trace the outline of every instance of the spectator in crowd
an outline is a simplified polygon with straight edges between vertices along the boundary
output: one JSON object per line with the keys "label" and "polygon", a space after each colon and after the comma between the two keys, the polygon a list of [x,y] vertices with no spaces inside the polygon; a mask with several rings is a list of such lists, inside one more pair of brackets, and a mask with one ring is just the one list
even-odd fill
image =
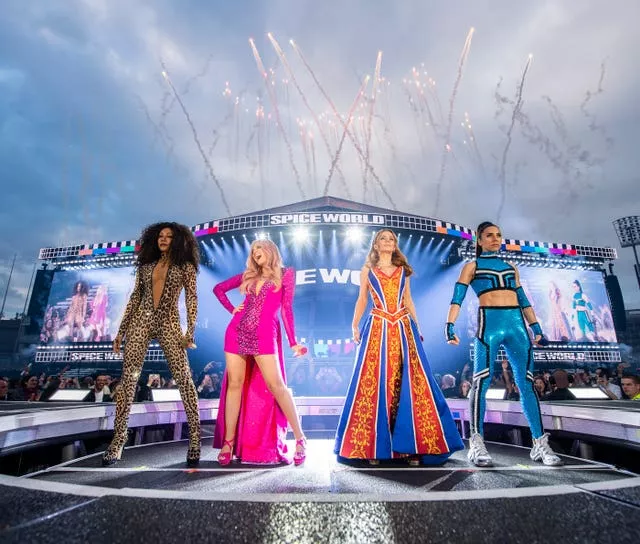
{"label": "spectator in crowd", "polygon": [[10,400],[8,396],[8,381],[3,378],[0,378],[0,401],[5,401]]}
{"label": "spectator in crowd", "polygon": [[11,393],[12,400],[21,401],[37,401],[40,396],[40,391],[38,379],[37,375],[31,375],[27,374],[22,376],[19,386],[13,391]]}
{"label": "spectator in crowd", "polygon": [[584,369],[577,369],[574,375],[573,382],[571,385],[573,387],[588,387],[590,384],[589,380],[586,376]]}
{"label": "spectator in crowd", "polygon": [[94,386],[94,381],[92,377],[90,376],[86,376],[82,381],[82,388],[85,389],[92,389]]}
{"label": "spectator in crowd", "polygon": [[216,373],[212,373],[214,374],[210,374],[211,378],[212,385],[214,398],[219,398],[221,393],[221,379],[220,374]]}
{"label": "spectator in crowd", "polygon": [[441,389],[443,394],[445,398],[452,398],[457,396],[456,381],[455,377],[450,374],[446,374],[442,377],[441,384]]}
{"label": "spectator in crowd", "polygon": [[471,367],[469,363],[466,363],[463,368],[460,374],[460,383],[461,383],[465,381],[472,382],[472,371]]}
{"label": "spectator in crowd", "polygon": [[120,387],[120,380],[118,379],[113,379],[112,380],[110,376],[107,376],[107,379],[111,393],[111,398],[115,401],[116,398]]}
{"label": "spectator in crowd", "polygon": [[622,392],[621,388],[610,380],[610,375],[608,369],[600,369],[601,371],[598,376],[597,382],[598,386],[609,398],[613,400],[617,400],[622,398]]}
{"label": "spectator in crowd", "polygon": [[151,388],[149,385],[150,380],[148,376],[146,380],[145,378],[141,376],[138,381],[136,394],[134,398],[136,402],[141,402],[152,401],[152,393]]}
{"label": "spectator in crowd", "polygon": [[504,400],[516,401],[520,401],[520,395],[511,370],[508,360],[505,359],[502,363],[502,374],[504,382],[505,387],[505,391]]}
{"label": "spectator in crowd", "polygon": [[622,385],[622,389],[626,398],[629,400],[636,400],[640,401],[640,376],[636,375],[623,375],[621,381]]}
{"label": "spectator in crowd", "polygon": [[564,370],[560,369],[555,371],[551,377],[550,381],[553,383],[553,390],[542,399],[544,400],[554,401],[565,400],[575,400],[575,397],[569,389],[569,384],[568,373]]}
{"label": "spectator in crowd", "polygon": [[80,389],[80,384],[77,377],[73,377],[75,378],[68,378],[63,382],[65,383],[64,387],[67,389]]}
{"label": "spectator in crowd", "polygon": [[612,377],[612,381],[618,385],[621,385],[623,377],[632,373],[628,370],[631,365],[629,362],[624,362],[617,365],[616,373],[614,377]]}
{"label": "spectator in crowd", "polygon": [[96,376],[96,378],[94,387],[83,400],[85,402],[112,402],[112,398],[107,383],[106,376],[102,375]]}
{"label": "spectator in crowd", "polygon": [[460,383],[459,392],[459,398],[468,398],[469,393],[471,386],[471,382],[466,380],[465,380]]}
{"label": "spectator in crowd", "polygon": [[42,402],[48,401],[51,397],[57,390],[65,385],[67,381],[64,377],[64,375],[70,368],[69,364],[57,375],[51,375],[45,380],[46,384],[39,395],[38,400]]}
{"label": "spectator in crowd", "polygon": [[549,391],[547,383],[542,375],[539,375],[534,378],[534,390],[539,400],[542,400],[543,398]]}
{"label": "spectator in crowd", "polygon": [[585,384],[586,387],[592,387],[594,384],[594,378],[587,369],[583,369],[583,380]]}
{"label": "spectator in crowd", "polygon": [[196,383],[199,398],[213,399],[214,398],[220,398],[220,394],[221,390],[220,385],[220,376],[214,371],[216,363],[210,361],[193,381]]}
{"label": "spectator in crowd", "polygon": [[[208,399],[215,398],[212,380],[210,374],[204,374],[202,379],[197,388],[198,396],[201,399]],[[219,398],[219,391],[218,396]]]}
{"label": "spectator in crowd", "polygon": [[329,367],[321,367],[315,378],[316,382],[316,386],[322,394],[330,396],[337,395],[339,390],[340,390],[343,379],[335,367],[331,366]]}

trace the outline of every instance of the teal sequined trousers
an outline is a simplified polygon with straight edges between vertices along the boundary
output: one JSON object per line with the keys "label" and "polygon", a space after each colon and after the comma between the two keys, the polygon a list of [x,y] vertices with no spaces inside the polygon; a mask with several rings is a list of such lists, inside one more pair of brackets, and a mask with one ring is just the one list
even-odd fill
{"label": "teal sequined trousers", "polygon": [[519,390],[524,414],[530,426],[533,437],[538,438],[544,434],[538,399],[533,387],[533,349],[520,306],[508,307],[479,307],[478,312],[478,332],[474,341],[475,347],[472,385],[469,396],[470,406],[470,426],[471,434],[478,433],[482,436],[486,402],[486,394],[491,381],[492,371],[500,346],[504,347],[513,372],[514,380]]}

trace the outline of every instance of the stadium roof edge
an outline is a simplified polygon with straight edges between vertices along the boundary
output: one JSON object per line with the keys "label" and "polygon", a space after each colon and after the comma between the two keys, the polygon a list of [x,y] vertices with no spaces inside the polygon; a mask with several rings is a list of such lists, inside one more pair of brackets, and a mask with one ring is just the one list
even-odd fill
{"label": "stadium roof edge", "polygon": [[347,211],[356,211],[366,213],[389,214],[395,214],[402,213],[406,215],[416,215],[389,209],[373,206],[350,200],[331,196],[324,196],[303,201],[252,212],[230,216],[231,217],[242,217],[269,214],[285,214],[291,212],[308,212],[318,210],[320,211],[326,208],[341,208]]}
{"label": "stadium roof edge", "polygon": [[[213,220],[191,226],[192,230],[197,237],[246,229],[257,229],[296,224],[325,222],[324,215],[333,215],[324,212],[339,212],[327,220],[332,223],[385,225],[389,228],[405,228],[427,232],[449,235],[472,241],[475,233],[472,229],[446,221],[370,205],[334,196],[323,196],[303,201]],[[79,257],[97,257],[102,259],[115,256],[122,258],[133,257],[138,248],[138,242],[133,240],[84,244],[55,248],[42,248],[39,253],[39,260],[55,260]],[[504,240],[506,251],[534,254],[542,253],[554,255],[592,257],[607,260],[617,259],[617,253],[615,249],[549,242],[518,240]],[[367,215],[379,217],[368,218]],[[385,218],[380,221],[380,215]]]}

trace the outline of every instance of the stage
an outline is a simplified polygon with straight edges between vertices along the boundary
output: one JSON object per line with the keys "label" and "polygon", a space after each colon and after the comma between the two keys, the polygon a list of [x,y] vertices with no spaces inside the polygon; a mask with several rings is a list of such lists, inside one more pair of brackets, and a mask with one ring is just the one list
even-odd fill
{"label": "stage", "polygon": [[[237,542],[622,542],[638,540],[634,528],[640,520],[640,476],[611,464],[564,455],[565,467],[552,468],[530,461],[528,447],[494,442],[487,443],[496,465],[489,469],[469,465],[464,452],[458,452],[442,467],[410,467],[400,461],[373,467],[361,462],[338,463],[332,452],[332,429],[306,431],[309,437],[308,457],[304,467],[283,466],[271,467],[244,465],[219,466],[209,436],[204,436],[202,462],[197,470],[185,468],[185,415],[181,401],[134,403],[129,421],[133,445],[125,450],[122,460],[114,467],[102,468],[99,453],[78,458],[84,440],[104,440],[112,430],[115,405],[108,403],[6,403],[0,406],[0,460],[22,458],[47,447],[57,448],[68,461],[20,477],[0,476],[0,525],[2,542],[85,542],[89,539],[108,542],[212,541]],[[554,439],[581,443],[616,443],[635,453],[640,442],[640,407],[627,401],[541,402],[544,425]],[[518,402],[487,400],[486,424],[508,432],[511,440],[526,437],[526,422]],[[342,408],[342,397],[297,397],[296,402],[304,423],[310,417],[328,427]],[[200,400],[200,414],[206,434],[211,432],[218,408],[218,400]],[[468,419],[468,400],[451,398],[447,402],[464,435]],[[174,441],[147,443],[159,427]],[[578,456],[589,448],[571,448]]]}
{"label": "stage", "polygon": [[[100,433],[112,429],[116,406],[111,403],[57,402],[38,403],[20,402],[0,402],[0,456],[50,441],[61,440],[88,433]],[[640,406],[630,401],[590,401],[577,401],[542,402],[540,405],[544,428],[551,432],[601,441],[606,440],[622,444],[633,449],[640,449]],[[186,416],[177,390],[160,390],[173,395],[176,401],[133,403],[129,420],[129,428],[135,430],[135,444],[143,444],[145,428],[157,425],[174,425],[173,439],[181,439]],[[335,418],[341,414],[344,397],[295,397],[296,406],[305,426],[305,418],[312,417],[317,421],[327,419],[324,430],[335,430]],[[490,424],[507,426],[516,429],[526,429],[528,425],[519,402],[487,399],[485,421]],[[447,403],[455,420],[459,422],[462,436],[466,438],[467,425],[461,423],[469,421],[469,403],[467,399],[448,399]],[[204,422],[214,422],[217,416],[219,399],[199,400],[200,419]]]}
{"label": "stage", "polygon": [[210,439],[204,440],[202,460],[199,469],[185,469],[186,440],[129,447],[116,467],[101,467],[98,453],[19,478],[0,476],[2,542],[75,542],[98,541],[119,542],[201,541],[252,542],[630,542],[637,537],[635,529],[640,518],[640,478],[609,465],[563,456],[565,467],[549,468],[530,461],[528,448],[492,443],[487,444],[496,464],[491,468],[470,467],[463,452],[458,452],[442,467],[410,467],[399,461],[373,467],[361,462],[342,464],[335,460],[330,439],[311,438],[304,467],[285,466],[269,467],[234,464],[224,468],[219,466]]}

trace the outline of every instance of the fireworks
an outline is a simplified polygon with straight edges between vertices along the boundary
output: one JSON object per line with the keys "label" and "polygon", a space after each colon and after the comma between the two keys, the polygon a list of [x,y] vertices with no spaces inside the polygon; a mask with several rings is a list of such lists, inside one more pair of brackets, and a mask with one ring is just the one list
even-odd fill
{"label": "fireworks", "polygon": [[[238,205],[246,207],[253,196],[264,207],[276,204],[296,191],[302,197],[334,194],[348,198],[359,192],[364,203],[384,198],[394,210],[398,208],[387,187],[392,181],[405,205],[408,193],[396,188],[409,183],[417,201],[431,201],[436,216],[445,196],[459,192],[478,179],[491,184],[491,172],[495,170],[500,194],[498,221],[504,210],[507,191],[527,164],[515,152],[513,142],[519,127],[525,143],[535,147],[564,180],[584,180],[589,169],[604,162],[572,135],[563,113],[548,96],[544,96],[552,130],[545,133],[537,119],[524,110],[524,88],[533,57],[527,59],[513,98],[501,95],[501,80],[495,91],[497,109],[495,117],[507,140],[498,150],[479,146],[469,112],[457,113],[458,103],[464,100],[462,83],[474,33],[474,28],[469,29],[455,69],[450,71],[454,83],[448,101],[441,100],[433,73],[422,63],[415,64],[400,81],[387,79],[382,70],[382,52],[377,52],[373,76],[358,75],[358,85],[340,82],[339,93],[323,82],[294,40],[289,41],[294,53],[287,56],[273,34],[267,33],[270,46],[260,53],[253,38],[248,41],[263,87],[250,84],[239,94],[228,75],[215,83],[218,90],[207,101],[216,100],[223,115],[209,123],[204,146],[184,101],[187,92],[190,106],[200,82],[210,77],[211,55],[196,76],[188,78],[178,93],[163,65],[162,75],[169,90],[162,95],[157,118],[139,96],[140,107],[153,135],[153,145],[159,140],[168,158],[177,162],[175,139],[167,128],[177,104],[185,117],[210,181],[216,185],[226,212],[232,214],[226,197],[230,186],[238,180],[261,187],[253,193],[244,193]],[[590,131],[602,134],[611,143],[589,109],[602,92],[606,66],[603,62],[596,91],[587,91],[579,107]],[[212,162],[223,175],[224,183],[213,173]],[[484,137],[487,126],[477,131]],[[390,61],[385,55],[385,71]],[[385,172],[385,183],[378,172]],[[426,192],[435,185],[432,195]]]}
{"label": "fireworks", "polygon": [[459,59],[457,75],[453,88],[449,103],[449,110],[447,118],[446,132],[444,138],[444,147],[441,166],[440,173],[436,187],[436,193],[434,207],[434,215],[437,215],[440,203],[441,189],[445,175],[448,155],[451,151],[451,131],[453,123],[453,119],[455,102],[459,87],[460,82],[462,78],[464,66],[470,50],[471,42],[475,29],[471,28],[467,36]]}
{"label": "fireworks", "polygon": [[499,204],[497,212],[497,221],[500,222],[506,199],[506,169],[507,157],[512,141],[512,133],[517,119],[521,111],[523,100],[523,93],[525,81],[528,72],[533,58],[533,54],[530,54],[524,68],[517,90],[515,103],[513,107],[510,124],[506,134],[507,140],[502,154],[502,158],[499,171],[499,178],[501,191]]}
{"label": "fireworks", "polygon": [[272,88],[273,84],[269,84],[268,79],[268,74],[265,69],[263,63],[253,39],[250,39],[249,42],[251,46],[258,68],[263,76],[268,95],[276,118],[276,125],[279,130],[288,152],[290,165],[295,176],[296,184],[303,199],[305,199],[306,195],[301,183],[299,173],[295,163],[293,149],[289,140],[287,133],[282,125],[280,112],[278,106],[276,95]]}
{"label": "fireworks", "polygon": [[222,202],[226,212],[231,216],[231,211],[224,191],[219,181],[215,175],[208,158],[203,149],[199,139],[198,134],[191,118],[185,106],[177,92],[163,64],[162,75],[167,82],[180,106],[191,129],[194,141],[207,168],[207,172],[219,191]]}

